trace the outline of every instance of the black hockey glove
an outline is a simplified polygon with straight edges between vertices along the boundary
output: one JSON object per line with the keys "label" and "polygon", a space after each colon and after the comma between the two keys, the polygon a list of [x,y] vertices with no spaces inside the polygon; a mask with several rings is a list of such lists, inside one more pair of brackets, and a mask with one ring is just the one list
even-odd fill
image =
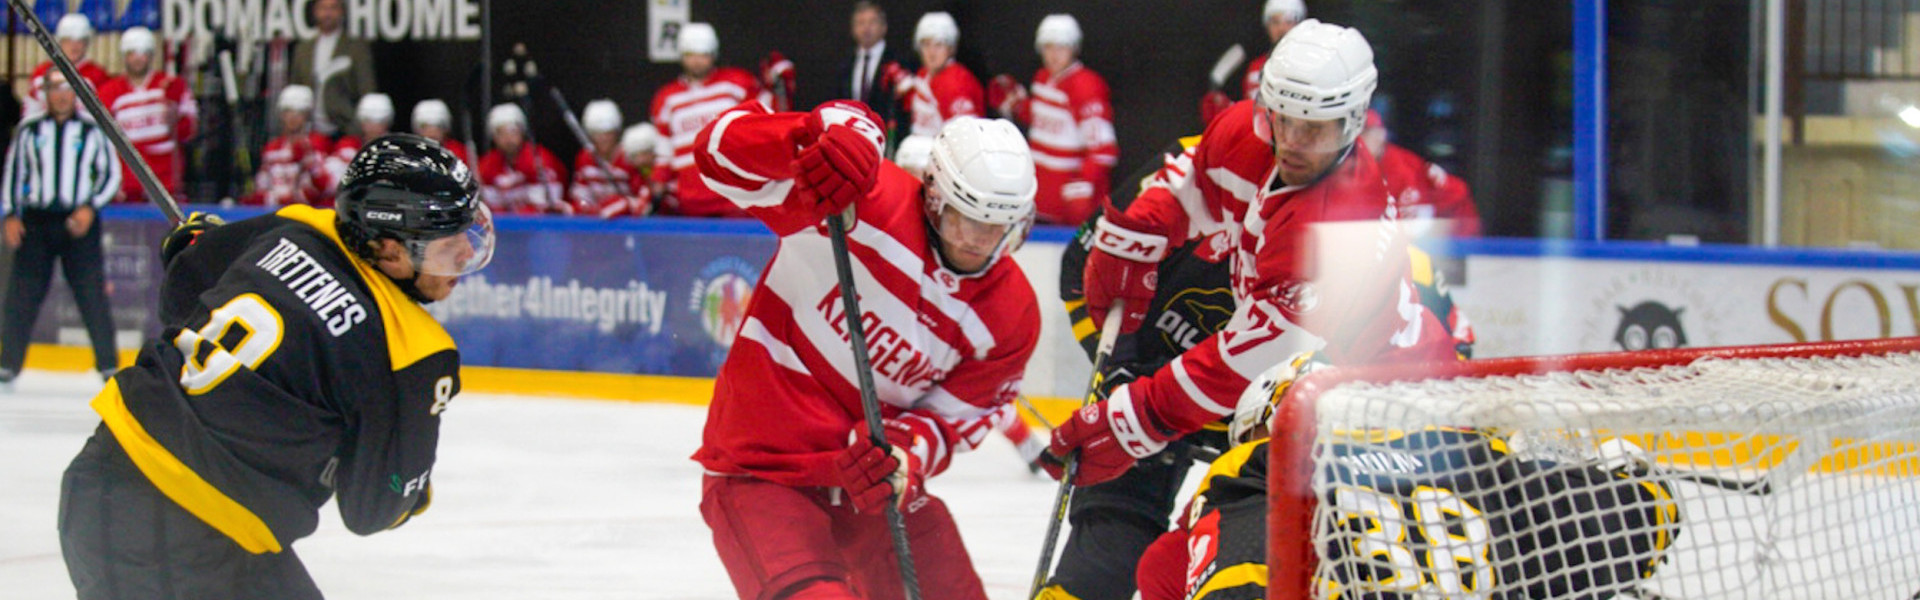
{"label": "black hockey glove", "polygon": [[214,214],[196,211],[190,214],[163,239],[160,250],[163,267],[169,265],[181,253],[196,242],[201,234],[211,229],[225,224],[224,219]]}

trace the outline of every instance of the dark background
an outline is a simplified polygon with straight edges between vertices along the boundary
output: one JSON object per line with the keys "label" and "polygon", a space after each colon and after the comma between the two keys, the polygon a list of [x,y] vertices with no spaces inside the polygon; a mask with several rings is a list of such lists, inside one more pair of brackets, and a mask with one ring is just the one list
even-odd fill
{"label": "dark background", "polygon": [[[1567,0],[1308,0],[1310,16],[1360,29],[1374,46],[1381,79],[1374,103],[1385,114],[1394,140],[1468,180],[1491,236],[1564,236],[1571,170],[1572,10]],[[1724,214],[1745,205],[1744,113],[1729,103],[1746,98],[1748,9],[1745,0],[1618,0],[1610,3],[1613,136],[1611,238],[1660,236],[1659,213],[1721,214],[1702,224],[1704,239],[1743,238],[1744,217]],[[1213,62],[1234,42],[1257,54],[1270,48],[1260,24],[1261,0],[1021,1],[994,0],[973,2],[886,2],[889,49],[908,54],[911,32],[920,15],[938,9],[953,13],[961,28],[960,59],[983,81],[1004,72],[1028,82],[1038,66],[1033,33],[1042,16],[1061,11],[1075,15],[1085,34],[1081,60],[1109,82],[1121,152],[1117,178],[1145,165],[1171,140],[1200,131],[1197,105]],[[515,42],[523,43],[547,80],[562,90],[576,111],[595,98],[616,100],[629,124],[645,120],[654,90],[678,76],[678,63],[652,63],[645,58],[647,2],[533,2],[494,0],[491,33],[495,68]],[[720,63],[754,70],[766,52],[777,50],[795,61],[798,76],[797,106],[805,109],[827,98],[842,63],[852,55],[848,28],[852,1],[810,2],[733,0],[693,2],[692,19],[713,23],[721,40]],[[402,121],[419,98],[442,97],[473,116],[473,135],[481,135],[485,109],[476,105],[480,43],[410,42],[375,44],[380,86],[394,97]],[[569,162],[577,147],[548,100],[540,95],[532,117],[537,139]]]}

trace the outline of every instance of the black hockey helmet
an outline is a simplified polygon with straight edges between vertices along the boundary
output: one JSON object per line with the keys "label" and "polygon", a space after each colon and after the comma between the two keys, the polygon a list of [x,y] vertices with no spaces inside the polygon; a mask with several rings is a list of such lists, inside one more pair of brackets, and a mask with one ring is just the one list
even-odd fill
{"label": "black hockey helmet", "polygon": [[435,141],[416,135],[397,132],[372,141],[357,153],[347,167],[341,181],[336,204],[338,230],[344,242],[371,261],[369,243],[386,237],[404,243],[413,254],[416,271],[440,275],[463,275],[479,269],[490,260],[493,247],[492,217],[478,197],[476,181],[467,166]]}

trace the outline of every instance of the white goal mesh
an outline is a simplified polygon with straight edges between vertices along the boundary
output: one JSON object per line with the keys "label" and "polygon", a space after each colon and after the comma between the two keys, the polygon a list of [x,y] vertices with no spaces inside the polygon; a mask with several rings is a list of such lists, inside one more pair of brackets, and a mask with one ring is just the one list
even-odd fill
{"label": "white goal mesh", "polygon": [[1332,372],[1301,381],[1276,415],[1270,517],[1273,598],[1424,598],[1913,599],[1920,590],[1920,352],[1920,339],[1658,352],[1468,362],[1409,382],[1391,371]]}

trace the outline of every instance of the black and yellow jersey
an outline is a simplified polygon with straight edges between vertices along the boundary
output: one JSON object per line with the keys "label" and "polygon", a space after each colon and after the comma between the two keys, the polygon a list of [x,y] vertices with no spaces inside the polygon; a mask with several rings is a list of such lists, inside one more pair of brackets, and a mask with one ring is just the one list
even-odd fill
{"label": "black and yellow jersey", "polygon": [[[1606,598],[1630,589],[1651,575],[1680,529],[1678,505],[1664,482],[1628,476],[1625,472],[1513,456],[1503,438],[1472,430],[1434,427],[1416,431],[1371,431],[1347,433],[1349,443],[1336,442],[1325,449],[1319,474],[1326,521],[1315,525],[1326,537],[1320,552],[1340,565],[1314,584],[1324,598],[1395,600],[1432,594],[1497,598]],[[1195,494],[1184,524],[1189,532],[1188,594],[1190,599],[1237,600],[1266,597],[1267,439],[1237,446],[1217,459]]]}
{"label": "black and yellow jersey", "polygon": [[297,206],[209,230],[173,262],[162,290],[162,337],[142,349],[135,365],[119,372],[91,404],[139,470],[166,496],[252,553],[276,552],[316,529],[319,508],[336,497],[346,527],[361,536],[395,527],[426,508],[442,410],[460,389],[458,351],[441,325],[377,268],[347,251],[334,227],[334,211]]}

